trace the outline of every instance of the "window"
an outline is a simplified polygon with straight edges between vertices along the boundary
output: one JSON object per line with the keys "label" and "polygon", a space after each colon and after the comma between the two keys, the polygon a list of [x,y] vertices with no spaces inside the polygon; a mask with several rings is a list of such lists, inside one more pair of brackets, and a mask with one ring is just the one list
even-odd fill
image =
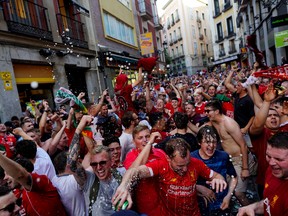
{"label": "window", "polygon": [[106,13],[104,13],[104,26],[106,35],[108,36],[124,42],[133,45],[135,45],[133,28],[132,28],[114,17]]}
{"label": "window", "polygon": [[181,49],[180,47],[180,53],[183,54],[184,54],[184,49],[183,44],[180,45]]}
{"label": "window", "polygon": [[204,30],[204,35],[207,36],[207,31],[205,27]]}
{"label": "window", "polygon": [[173,39],[176,40],[177,40],[176,30],[174,30],[173,33]]}
{"label": "window", "polygon": [[172,49],[172,55],[174,58],[174,49]]}
{"label": "window", "polygon": [[202,15],[202,19],[205,20],[205,16],[203,12]]}
{"label": "window", "polygon": [[206,44],[206,51],[209,52],[209,46],[210,45]]}
{"label": "window", "polygon": [[194,26],[192,26],[192,35],[193,39],[196,39],[196,32]]}
{"label": "window", "polygon": [[196,49],[198,49],[197,44],[197,42],[194,42],[194,55],[196,56],[198,54],[198,50]]}
{"label": "window", "polygon": [[218,39],[223,39],[223,34],[222,27],[221,23],[218,23],[217,26]]}
{"label": "window", "polygon": [[179,53],[178,46],[176,48],[176,53],[174,53],[178,56]]}
{"label": "window", "polygon": [[118,1],[128,8],[130,9],[130,0],[118,0]]}
{"label": "window", "polygon": [[234,33],[233,25],[232,16],[228,18],[227,19],[227,25],[228,35],[230,35]]}
{"label": "window", "polygon": [[189,8],[189,19],[192,20],[193,20],[193,9],[191,8]]}
{"label": "window", "polygon": [[215,16],[216,15],[220,14],[220,10],[219,1],[218,0],[214,0]]}

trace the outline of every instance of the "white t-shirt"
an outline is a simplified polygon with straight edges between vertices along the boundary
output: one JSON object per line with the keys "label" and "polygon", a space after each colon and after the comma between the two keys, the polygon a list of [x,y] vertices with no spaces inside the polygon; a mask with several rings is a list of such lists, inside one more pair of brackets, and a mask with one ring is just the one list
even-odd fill
{"label": "white t-shirt", "polygon": [[131,150],[135,148],[135,146],[133,140],[132,134],[127,134],[129,133],[122,132],[121,136],[119,138],[120,143],[121,147],[121,161],[123,162],[125,160],[127,153]]}
{"label": "white t-shirt", "polygon": [[53,164],[50,157],[46,151],[40,147],[37,147],[36,158],[36,160],[34,164],[34,168],[33,173],[36,173],[40,175],[46,175],[51,181],[53,177],[56,176],[56,172]]}
{"label": "white t-shirt", "polygon": [[84,193],[83,191],[77,182],[74,176],[70,174],[71,175],[55,176],[53,177],[52,181],[53,185],[57,188],[59,194],[62,202],[68,215],[73,216],[88,216],[88,210],[86,207]]}

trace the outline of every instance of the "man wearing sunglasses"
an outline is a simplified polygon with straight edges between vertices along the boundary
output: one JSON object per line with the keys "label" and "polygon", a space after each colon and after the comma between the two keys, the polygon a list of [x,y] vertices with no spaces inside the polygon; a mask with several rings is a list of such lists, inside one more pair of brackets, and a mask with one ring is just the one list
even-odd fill
{"label": "man wearing sunglasses", "polygon": [[11,190],[6,186],[0,186],[0,216],[14,216],[18,215],[20,208],[19,206],[21,205],[18,201],[16,197]]}
{"label": "man wearing sunglasses", "polygon": [[95,216],[102,215],[111,215],[115,212],[112,207],[112,197],[115,192],[121,181],[121,176],[119,172],[113,169],[112,172],[112,165],[111,152],[107,146],[99,145],[91,147],[90,158],[90,169],[94,170],[92,172],[85,170],[83,166],[78,163],[78,159],[80,148],[79,139],[81,133],[86,126],[91,124],[93,118],[92,116],[84,115],[81,120],[76,129],[70,147],[67,162],[70,167],[71,171],[75,173],[74,176],[76,180],[80,186],[83,190],[85,195],[85,200],[87,209],[89,209],[89,215]]}

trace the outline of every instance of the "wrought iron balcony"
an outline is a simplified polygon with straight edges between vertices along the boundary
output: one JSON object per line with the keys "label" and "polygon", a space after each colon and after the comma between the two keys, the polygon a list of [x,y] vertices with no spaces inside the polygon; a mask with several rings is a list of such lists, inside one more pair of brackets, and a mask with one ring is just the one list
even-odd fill
{"label": "wrought iron balcony", "polygon": [[182,39],[182,35],[180,33],[177,37],[178,41],[181,41]]}
{"label": "wrought iron balcony", "polygon": [[204,38],[203,34],[199,34],[199,40],[203,40]]}
{"label": "wrought iron balcony", "polygon": [[206,51],[204,50],[202,50],[201,53],[202,56],[206,56]]}
{"label": "wrought iron balcony", "polygon": [[223,41],[224,39],[223,35],[219,35],[218,38],[216,35],[216,38],[215,42],[218,43]]}
{"label": "wrought iron balcony", "polygon": [[22,0],[22,4],[17,3],[17,0],[12,0],[8,1],[4,1],[2,4],[3,8],[4,18],[7,23],[8,29],[11,32],[15,33],[43,39],[52,41],[53,39],[52,35],[51,28],[49,21],[47,8],[42,6],[26,0]]}
{"label": "wrought iron balcony", "polygon": [[158,30],[162,30],[163,28],[163,27],[160,23],[159,21],[159,17],[158,16],[154,16],[153,18],[154,24],[155,29]]}
{"label": "wrought iron balcony", "polygon": [[221,50],[219,50],[219,57],[222,57],[226,55],[225,50],[223,49]]}
{"label": "wrought iron balcony", "polygon": [[176,23],[180,21],[180,19],[179,15],[176,15],[175,20]]}
{"label": "wrought iron balcony", "polygon": [[215,11],[215,13],[213,10],[213,15],[214,13],[213,17],[214,19],[221,15],[220,9],[218,7]]}
{"label": "wrought iron balcony", "polygon": [[153,18],[152,8],[151,6],[151,2],[147,0],[139,0],[138,2],[140,15],[142,18],[142,19],[146,21],[152,18]]}
{"label": "wrought iron balcony", "polygon": [[238,52],[237,51],[234,43],[233,45],[231,45],[230,44],[228,53],[231,54]]}
{"label": "wrought iron balcony", "polygon": [[57,14],[57,19],[59,31],[61,35],[63,43],[70,43],[76,46],[83,48],[88,48],[88,43],[86,39],[85,40],[85,35],[83,29],[84,24],[83,23],[69,17],[65,16],[61,14]]}

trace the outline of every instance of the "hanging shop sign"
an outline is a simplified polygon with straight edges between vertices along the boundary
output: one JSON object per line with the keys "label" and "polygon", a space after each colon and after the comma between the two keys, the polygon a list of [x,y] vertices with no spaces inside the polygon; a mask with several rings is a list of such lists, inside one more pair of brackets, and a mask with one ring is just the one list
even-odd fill
{"label": "hanging shop sign", "polygon": [[286,15],[274,16],[276,17],[271,17],[271,24],[272,28],[283,26],[288,25],[288,14],[284,14]]}

